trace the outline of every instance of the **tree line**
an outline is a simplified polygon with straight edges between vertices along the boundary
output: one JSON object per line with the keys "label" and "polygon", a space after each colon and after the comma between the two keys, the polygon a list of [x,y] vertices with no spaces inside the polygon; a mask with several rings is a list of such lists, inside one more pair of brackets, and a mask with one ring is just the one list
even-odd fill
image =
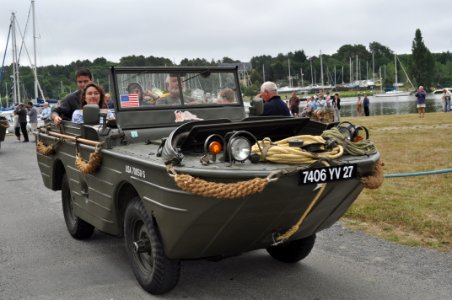
{"label": "tree line", "polygon": [[[395,80],[394,52],[389,48],[377,42],[372,42],[368,46],[357,44],[353,45],[347,44],[340,47],[337,52],[331,55],[322,54],[323,80],[324,84],[348,83],[355,80],[382,78],[383,85],[388,86],[392,85]],[[251,68],[246,71],[246,80],[242,87],[245,94],[253,95],[257,93],[261,84],[265,80],[273,81],[282,86],[291,84],[297,86],[322,83],[320,67],[320,55],[308,57],[302,49],[284,54],[280,53],[276,56],[264,55],[252,57],[250,61]],[[138,55],[132,55],[121,58],[119,62],[111,62],[102,57],[92,60],[78,60],[68,65],[56,65],[37,67],[38,78],[45,97],[49,99],[61,99],[69,93],[76,90],[74,75],[76,70],[82,67],[87,67],[92,71],[95,81],[100,84],[108,91],[110,90],[109,79],[109,67],[114,66],[175,66],[169,58]],[[452,86],[452,53],[448,52],[436,53],[431,53],[424,43],[421,31],[417,28],[412,44],[412,53],[397,55],[414,85],[424,85],[428,90],[435,87]],[[34,98],[34,81],[32,68],[24,66],[19,69],[21,77],[21,94],[24,99]],[[186,58],[180,62],[179,66],[215,66],[226,63],[240,63],[240,61],[225,57],[220,60],[213,60],[209,61],[203,58],[190,59]],[[5,67],[0,85],[0,94],[2,98],[2,106],[6,105],[6,97],[11,98],[12,83],[10,79],[12,72],[12,65]],[[406,81],[399,67],[399,82]],[[289,79],[289,68],[291,76]]]}

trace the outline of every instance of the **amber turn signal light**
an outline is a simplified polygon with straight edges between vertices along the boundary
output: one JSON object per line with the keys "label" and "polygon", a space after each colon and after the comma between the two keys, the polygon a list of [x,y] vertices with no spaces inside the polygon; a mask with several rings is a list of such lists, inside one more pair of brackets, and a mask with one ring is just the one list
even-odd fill
{"label": "amber turn signal light", "polygon": [[217,154],[221,153],[222,149],[222,145],[221,143],[217,141],[214,141],[209,144],[209,152],[212,154]]}

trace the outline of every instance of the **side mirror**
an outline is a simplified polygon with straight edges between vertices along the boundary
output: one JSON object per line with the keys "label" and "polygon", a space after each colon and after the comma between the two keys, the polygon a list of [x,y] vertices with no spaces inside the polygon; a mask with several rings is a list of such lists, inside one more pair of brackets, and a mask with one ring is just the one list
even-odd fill
{"label": "side mirror", "polygon": [[84,106],[83,111],[83,118],[84,124],[89,125],[94,125],[99,124],[99,116],[100,110],[98,105],[96,104],[88,104]]}
{"label": "side mirror", "polygon": [[254,99],[250,101],[249,115],[252,116],[261,116],[263,113],[264,108],[264,104],[262,99]]}

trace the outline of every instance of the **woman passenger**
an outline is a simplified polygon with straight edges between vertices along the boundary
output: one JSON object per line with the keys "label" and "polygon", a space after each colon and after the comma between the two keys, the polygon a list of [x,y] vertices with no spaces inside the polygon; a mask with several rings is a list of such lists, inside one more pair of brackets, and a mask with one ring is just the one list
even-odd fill
{"label": "woman passenger", "polygon": [[[99,85],[91,82],[87,84],[82,92],[80,105],[81,109],[75,110],[72,116],[72,122],[77,123],[83,123],[83,107],[87,104],[97,104],[102,110],[107,108],[105,101],[105,94],[103,88]],[[112,118],[111,112],[109,116],[107,113],[107,119]]]}

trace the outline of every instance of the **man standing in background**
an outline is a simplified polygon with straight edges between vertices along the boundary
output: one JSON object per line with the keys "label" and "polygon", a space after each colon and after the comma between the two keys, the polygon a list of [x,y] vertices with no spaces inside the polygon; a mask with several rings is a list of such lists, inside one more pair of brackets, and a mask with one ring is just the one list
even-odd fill
{"label": "man standing in background", "polygon": [[370,103],[369,99],[366,94],[363,100],[363,105],[365,116],[369,116],[370,114],[370,109],[369,111]]}
{"label": "man standing in background", "polygon": [[43,107],[43,109],[41,113],[41,120],[46,124],[50,121],[51,109],[48,102],[44,102]]}
{"label": "man standing in background", "polygon": [[290,116],[290,112],[287,105],[280,97],[277,93],[277,85],[273,82],[267,81],[262,84],[260,91],[260,96],[264,102],[264,107],[263,116],[275,115],[284,116]]}
{"label": "man standing in background", "polygon": [[37,131],[38,115],[38,111],[31,101],[29,102],[27,107],[28,111],[29,122],[31,126],[32,131],[35,132]]}

